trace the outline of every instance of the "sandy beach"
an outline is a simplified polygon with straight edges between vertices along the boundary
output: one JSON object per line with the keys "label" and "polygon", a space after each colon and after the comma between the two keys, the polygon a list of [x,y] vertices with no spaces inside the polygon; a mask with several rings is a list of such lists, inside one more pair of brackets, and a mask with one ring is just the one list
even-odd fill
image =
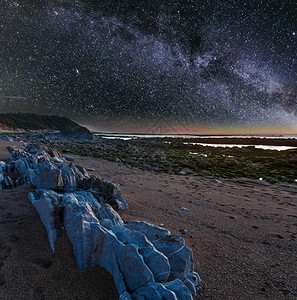
{"label": "sandy beach", "polygon": [[[91,174],[120,184],[123,194],[129,205],[128,210],[119,213],[125,221],[136,220],[145,220],[157,225],[163,224],[164,228],[183,237],[192,250],[196,269],[202,279],[202,290],[197,299],[296,299],[297,295],[297,207],[297,188],[268,184],[264,182],[248,180],[239,182],[207,179],[195,176],[173,175],[149,172],[126,166],[117,162],[75,156],[75,164],[95,169]],[[32,187],[20,187],[13,190],[0,191],[0,299],[117,299],[118,295],[111,276],[99,266],[82,272],[77,269],[71,245],[64,233],[60,236],[55,244],[56,251],[52,253],[49,246],[46,233],[37,213],[26,198]],[[0,141],[0,161],[8,158],[7,146],[15,143]],[[182,206],[189,211],[181,210]]]}

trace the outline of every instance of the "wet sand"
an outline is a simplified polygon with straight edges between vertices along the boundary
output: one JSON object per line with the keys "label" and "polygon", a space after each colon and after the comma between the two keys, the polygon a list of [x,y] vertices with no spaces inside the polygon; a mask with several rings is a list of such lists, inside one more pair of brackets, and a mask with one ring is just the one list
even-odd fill
{"label": "wet sand", "polygon": [[[191,176],[183,176],[154,173],[125,166],[119,163],[75,156],[75,164],[96,169],[91,174],[119,183],[130,208],[120,213],[124,220],[145,220],[158,225],[162,224],[174,233],[182,236],[193,251],[195,266],[202,280],[202,289],[198,299],[297,299],[297,188],[272,186],[264,182],[247,180],[240,183],[225,181],[218,182],[214,180]],[[0,191],[0,295],[1,299],[118,299],[111,276],[99,267],[84,271],[77,270],[71,246],[65,235],[61,236],[56,243],[56,253],[51,253],[47,239],[46,232],[36,213],[27,199],[28,187],[21,187],[11,191]],[[6,150],[7,142],[0,142],[0,160],[9,156]],[[189,208],[189,211],[181,211],[181,207]]]}

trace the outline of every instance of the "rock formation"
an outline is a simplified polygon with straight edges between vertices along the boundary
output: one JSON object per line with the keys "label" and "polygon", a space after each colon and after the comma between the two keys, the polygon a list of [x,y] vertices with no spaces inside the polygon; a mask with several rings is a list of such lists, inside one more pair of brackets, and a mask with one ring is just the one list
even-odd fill
{"label": "rock formation", "polygon": [[13,141],[11,138],[6,135],[0,135],[0,140],[9,141]]}
{"label": "rock formation", "polygon": [[94,135],[86,128],[85,127],[81,127],[79,128],[71,129],[66,131],[62,131],[61,133],[64,137],[75,140],[84,141],[91,141],[94,139]]}
{"label": "rock formation", "polygon": [[32,184],[36,186],[35,192],[29,194],[29,199],[38,212],[47,231],[50,247],[54,252],[56,239],[60,230],[65,230],[73,246],[74,252],[79,269],[86,269],[96,265],[103,267],[112,275],[121,299],[144,299],[148,300],[169,299],[192,299],[200,285],[200,280],[198,274],[194,272],[192,253],[191,249],[184,244],[184,240],[165,229],[146,222],[134,221],[125,224],[116,210],[125,209],[128,205],[122,196],[119,186],[111,182],[89,175],[84,168],[71,163],[67,165],[56,161],[55,158],[62,158],[61,154],[45,148],[39,148],[31,145],[26,148],[9,147],[9,151],[11,155],[9,163],[0,162],[0,187],[7,187],[3,184],[5,172],[9,169],[20,175],[16,180],[16,184]]}

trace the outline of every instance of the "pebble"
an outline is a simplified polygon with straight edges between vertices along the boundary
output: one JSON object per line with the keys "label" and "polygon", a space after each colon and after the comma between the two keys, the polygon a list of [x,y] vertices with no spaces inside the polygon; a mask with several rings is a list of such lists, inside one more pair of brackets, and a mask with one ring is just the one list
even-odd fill
{"label": "pebble", "polygon": [[189,209],[184,207],[181,207],[180,210],[185,211],[189,211]]}
{"label": "pebble", "polygon": [[65,154],[65,159],[68,161],[74,161],[74,158],[70,156],[66,155]]}
{"label": "pebble", "polygon": [[87,172],[88,171],[95,171],[95,169],[91,168],[85,168]]}

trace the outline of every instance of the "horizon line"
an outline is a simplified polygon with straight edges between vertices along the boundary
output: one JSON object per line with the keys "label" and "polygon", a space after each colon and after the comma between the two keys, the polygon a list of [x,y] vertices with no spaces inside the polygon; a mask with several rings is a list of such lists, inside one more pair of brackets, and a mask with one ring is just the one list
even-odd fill
{"label": "horizon line", "polygon": [[280,132],[236,132],[232,133],[228,132],[153,132],[133,131],[109,131],[89,130],[93,133],[102,134],[125,134],[132,135],[130,134],[149,135],[221,135],[219,136],[226,135],[277,135],[297,135],[297,132],[286,132],[288,133]]}

